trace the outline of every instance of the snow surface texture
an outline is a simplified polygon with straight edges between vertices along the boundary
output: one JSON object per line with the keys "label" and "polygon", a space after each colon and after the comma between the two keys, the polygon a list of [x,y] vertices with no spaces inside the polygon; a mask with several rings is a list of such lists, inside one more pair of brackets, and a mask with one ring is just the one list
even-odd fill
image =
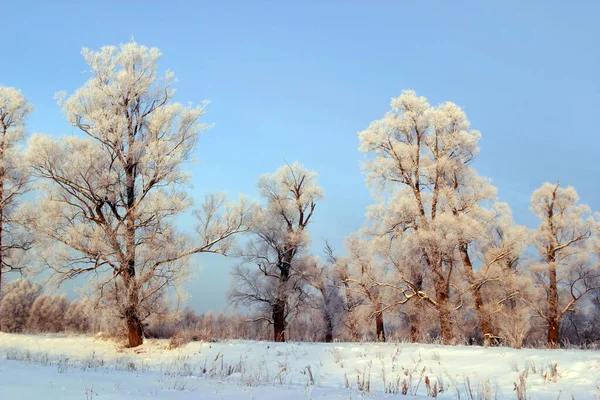
{"label": "snow surface texture", "polygon": [[[356,399],[364,395],[370,398],[427,398],[427,392],[439,391],[438,398],[443,399],[468,398],[517,399],[515,385],[526,388],[526,399],[600,399],[600,355],[599,351],[513,349],[409,344],[341,343],[325,344],[230,341],[222,343],[192,342],[179,349],[167,349],[168,341],[147,340],[145,344],[135,349],[123,349],[113,342],[82,336],[46,336],[0,334],[0,399],[140,399],[145,398],[182,399],[315,399],[319,398]],[[408,396],[401,396],[404,388]]]}

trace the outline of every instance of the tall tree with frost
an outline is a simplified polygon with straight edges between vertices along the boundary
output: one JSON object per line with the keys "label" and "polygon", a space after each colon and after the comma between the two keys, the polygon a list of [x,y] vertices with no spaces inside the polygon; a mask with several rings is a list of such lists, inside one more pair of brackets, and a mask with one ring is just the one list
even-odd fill
{"label": "tall tree with frost", "polygon": [[480,205],[494,198],[496,193],[496,188],[490,184],[487,179],[479,177],[474,169],[459,164],[454,171],[449,183],[451,189],[447,196],[448,206],[455,220],[455,234],[457,239],[459,259],[471,293],[481,335],[483,338],[490,337],[495,334],[492,324],[492,318],[485,305],[482,290],[482,285],[477,273],[474,269],[473,252],[473,246],[476,241],[481,238],[485,232],[485,226],[489,224],[487,217],[489,212]]}
{"label": "tall tree with frost", "polygon": [[32,108],[20,91],[16,89],[7,87],[0,87],[0,291],[2,288],[3,274],[16,271],[22,272],[24,267],[18,254],[31,247],[31,239],[24,230],[20,229],[17,215],[15,211],[17,207],[19,198],[29,189],[29,175],[27,165],[23,161],[20,145],[24,142],[26,134],[25,125],[26,119]]}
{"label": "tall tree with frost", "polygon": [[273,325],[273,337],[275,342],[285,342],[287,319],[309,300],[309,295],[306,290],[309,280],[308,269],[311,264],[302,259],[311,239],[306,229],[312,220],[317,202],[323,198],[323,192],[316,180],[316,173],[306,170],[299,162],[279,168],[275,173],[261,176],[258,182],[259,192],[266,202],[258,214],[251,230],[252,237],[244,257],[245,265],[238,266],[233,272],[234,284],[231,293],[232,302],[257,308],[259,314],[258,319],[265,320]]}
{"label": "tall tree with frost", "polygon": [[[433,108],[424,97],[419,97],[412,91],[405,91],[397,98],[391,100],[391,110],[382,119],[372,122],[367,129],[359,133],[360,151],[368,154],[369,158],[364,164],[370,183],[384,190],[377,205],[371,211],[371,215],[377,216],[373,222],[375,230],[379,235],[386,235],[400,247],[396,254],[404,254],[402,280],[410,290],[406,296],[423,300],[437,310],[441,334],[444,343],[451,343],[453,339],[451,292],[455,286],[452,281],[456,266],[462,263],[468,277],[472,272],[472,264],[468,258],[468,246],[475,235],[472,231],[473,223],[469,213],[480,202],[494,197],[495,189],[468,167],[478,150],[479,132],[469,129],[470,124],[461,108],[449,102]],[[430,297],[424,290],[423,283],[426,279],[432,279],[435,295]],[[475,301],[479,316],[482,309]],[[486,318],[480,317],[482,325]]]}
{"label": "tall tree with frost", "polygon": [[534,236],[534,243],[541,258],[541,264],[534,266],[532,270],[535,280],[546,296],[545,307],[539,307],[536,302],[532,303],[536,313],[547,322],[548,328],[547,341],[552,348],[559,345],[559,324],[567,312],[576,312],[576,305],[583,296],[600,288],[600,271],[594,249],[594,242],[597,238],[599,222],[591,213],[587,205],[579,204],[579,198],[575,189],[571,186],[563,188],[556,184],[545,183],[533,193],[531,200],[531,208],[541,222]]}
{"label": "tall tree with frost", "polygon": [[183,189],[190,177],[180,166],[191,159],[199,134],[208,127],[200,122],[206,103],[198,107],[186,106],[172,101],[174,76],[170,71],[160,79],[156,70],[161,51],[131,42],[118,47],[106,46],[95,52],[86,48],[81,53],[91,69],[91,78],[72,95],[60,101],[68,121],[83,134],[56,139],[45,135],[33,135],[28,150],[28,159],[40,184],[40,192],[45,194],[37,210],[35,228],[40,234],[61,245],[65,251],[54,250],[46,262],[60,278],[67,279],[86,273],[94,273],[101,294],[110,293],[117,303],[121,317],[126,321],[129,344],[133,348],[143,343],[142,307],[185,273],[189,256],[203,252],[224,253],[230,248],[233,234],[247,229],[249,207],[244,200],[237,204],[226,201],[223,195],[209,195],[198,213],[197,238],[193,239],[175,230],[172,219],[190,208],[191,202]]}

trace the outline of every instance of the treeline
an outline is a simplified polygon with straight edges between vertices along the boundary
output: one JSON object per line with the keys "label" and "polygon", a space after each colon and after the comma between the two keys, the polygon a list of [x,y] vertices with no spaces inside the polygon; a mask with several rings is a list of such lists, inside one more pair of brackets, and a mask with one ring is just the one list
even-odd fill
{"label": "treeline", "polygon": [[[123,319],[118,317],[110,307],[99,307],[99,303],[91,299],[78,299],[70,302],[64,295],[45,294],[40,286],[22,278],[7,284],[0,299],[0,329],[6,332],[17,333],[44,333],[89,334],[119,341],[127,340],[127,332]],[[234,312],[206,313],[198,315],[190,306],[178,311],[163,305],[162,310],[151,315],[144,323],[144,337],[151,339],[170,339],[171,347],[179,347],[191,341],[218,341],[235,339],[268,341],[273,339],[271,325],[265,320],[254,320],[247,315]],[[290,320],[288,340],[308,342],[326,342],[330,341],[351,342],[372,342],[378,339],[376,326],[373,322],[371,307],[363,303],[355,309],[356,315],[349,315],[346,309],[338,310],[331,327],[328,322],[326,312],[320,308],[305,309]],[[561,326],[562,345],[595,348],[600,341],[600,296],[594,296],[591,307],[581,314],[571,314]],[[410,322],[407,314],[394,315],[387,313],[384,329],[389,342],[411,342]],[[474,344],[478,342],[476,317],[467,311],[459,313],[460,322],[456,344]],[[523,340],[520,344],[529,347],[546,347],[546,326],[536,319],[522,334]],[[431,324],[424,335],[418,339],[422,343],[440,343],[440,332],[435,324]],[[508,332],[519,322],[506,317],[505,324]],[[423,308],[424,318],[436,318],[431,309]],[[496,342],[491,344],[515,344]]]}
{"label": "treeline", "polygon": [[600,221],[587,205],[581,203],[574,187],[545,183],[533,192],[529,206],[539,221],[538,228],[530,229],[514,222],[509,205],[497,200],[497,190],[487,178],[479,176],[471,164],[478,151],[479,132],[471,129],[465,113],[452,102],[434,106],[412,91],[407,91],[392,100],[390,111],[359,134],[360,149],[365,155],[364,170],[375,201],[368,209],[364,227],[346,238],[344,255],[340,255],[327,244],[321,257],[311,253],[308,227],[315,217],[314,211],[324,196],[314,173],[297,164],[284,166],[273,174],[263,176],[257,183],[263,200],[248,231],[249,242],[241,256],[243,261],[233,272],[232,302],[251,308],[254,318],[268,321],[273,327],[274,340],[283,342],[292,331],[291,322],[308,309],[319,309],[318,317],[310,320],[316,328],[324,327],[323,339],[359,340],[365,336],[365,324],[370,325],[371,337],[383,341],[397,335],[414,342],[438,340],[445,344],[461,343],[502,344],[517,347],[542,340],[540,331],[545,330],[545,342],[552,348],[569,341],[582,344],[597,340],[598,299],[600,287]]}
{"label": "treeline", "polygon": [[[388,111],[358,134],[359,150],[365,156],[362,164],[373,199],[362,228],[347,237],[343,251],[325,244],[324,254],[314,254],[310,228],[326,195],[315,174],[296,161],[258,178],[259,200],[228,200],[224,194],[209,194],[195,209],[188,192],[190,176],[182,167],[192,160],[200,134],[210,127],[201,121],[208,103],[188,107],[174,101],[174,73],[158,74],[159,50],[131,43],[81,51],[90,71],[89,79],[73,94],[60,96],[59,103],[75,134],[58,138],[43,134],[27,135],[26,122],[32,108],[19,90],[0,86],[0,292],[3,300],[0,315],[3,330],[59,331],[69,329],[123,333],[132,348],[143,343],[144,337],[185,335],[204,339],[233,337],[323,341],[402,340],[421,342],[503,344],[517,347],[542,341],[553,348],[568,342],[582,345],[597,341],[600,280],[600,218],[580,200],[575,188],[546,182],[532,193],[530,207],[540,224],[533,230],[514,222],[509,205],[498,200],[497,189],[472,167],[481,134],[471,128],[464,110],[450,102],[435,106],[411,90],[392,100]],[[248,315],[220,316],[205,325],[206,315],[193,323],[192,313],[169,313],[166,298],[191,271],[191,257],[205,252],[237,258],[228,299],[249,311]],[[39,295],[39,289],[24,282],[1,284],[5,273],[32,273],[41,269],[52,274],[52,285],[81,276],[89,277],[88,303],[68,303],[64,298]],[[196,219],[194,235],[179,231],[175,223],[183,214]]]}

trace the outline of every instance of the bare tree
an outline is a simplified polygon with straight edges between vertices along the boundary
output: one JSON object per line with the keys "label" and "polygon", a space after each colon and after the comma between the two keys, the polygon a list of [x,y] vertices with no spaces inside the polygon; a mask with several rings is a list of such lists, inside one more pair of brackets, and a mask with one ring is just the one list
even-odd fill
{"label": "bare tree", "polygon": [[44,258],[46,263],[62,280],[92,272],[100,294],[112,297],[120,315],[126,322],[130,347],[138,346],[143,342],[142,307],[153,302],[163,289],[184,276],[189,256],[197,253],[210,252],[223,254],[230,248],[233,235],[247,229],[249,207],[245,200],[238,204],[226,201],[223,195],[210,195],[198,212],[197,239],[193,239],[177,231],[173,223],[174,218],[189,209],[192,203],[183,189],[190,177],[181,167],[193,154],[199,134],[208,127],[199,121],[204,112],[206,103],[198,107],[187,107],[172,101],[174,75],[168,71],[162,79],[157,76],[157,62],[161,55],[160,51],[130,42],[119,47],[107,46],[95,51],[84,48],[82,54],[91,69],[91,78],[71,96],[60,101],[67,118],[82,135],[56,139],[43,135],[34,135],[30,142],[28,157],[44,197],[34,209],[35,228],[39,234],[62,247],[63,251],[55,249]]}
{"label": "bare tree", "polygon": [[245,264],[237,267],[233,272],[234,284],[230,296],[234,303],[254,307],[259,313],[257,318],[268,321],[274,328],[274,341],[284,342],[288,317],[296,313],[310,298],[306,290],[309,279],[307,272],[308,263],[303,260],[310,238],[306,228],[312,219],[317,202],[323,198],[322,190],[316,181],[316,174],[307,170],[297,162],[280,168],[273,174],[263,175],[258,182],[260,194],[267,201],[258,214],[251,230],[252,237],[243,258]]}

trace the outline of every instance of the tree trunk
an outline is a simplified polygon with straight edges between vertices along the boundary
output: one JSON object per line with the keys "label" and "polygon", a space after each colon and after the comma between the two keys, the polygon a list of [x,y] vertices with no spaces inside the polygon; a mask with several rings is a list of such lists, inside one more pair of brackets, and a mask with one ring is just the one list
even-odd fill
{"label": "tree trunk", "polygon": [[276,304],[273,305],[273,311],[274,341],[277,342],[285,342],[285,330],[286,326],[285,319],[285,302],[279,299]]}
{"label": "tree trunk", "polygon": [[126,319],[128,334],[129,347],[133,348],[143,344],[143,334],[142,325],[140,320],[135,311],[131,309],[128,309]]}
{"label": "tree trunk", "polygon": [[408,316],[408,320],[410,328],[410,341],[413,343],[418,343],[420,339],[420,325],[419,316],[413,311],[412,310]]}
{"label": "tree trunk", "polygon": [[294,252],[294,247],[285,249],[279,265],[280,274],[278,292],[276,302],[273,306],[273,310],[274,340],[276,342],[285,342],[286,318],[286,305],[288,293],[286,287],[290,277],[291,268],[291,264],[293,260]]}
{"label": "tree trunk", "polygon": [[326,343],[330,343],[333,342],[333,317],[330,315],[326,314],[325,321],[325,328],[326,330],[324,339]]}
{"label": "tree trunk", "polygon": [[[421,320],[417,310],[415,309],[414,305],[411,305],[408,312],[408,322],[410,329],[410,338],[411,342],[415,343],[419,342],[421,333],[421,329],[420,324]],[[411,270],[411,275],[414,286],[417,291],[423,291],[423,277],[421,271],[417,268],[413,267]]]}
{"label": "tree trunk", "polygon": [[[554,348],[558,347],[559,341],[559,324],[558,297],[556,259],[556,247],[554,242],[557,242],[557,238],[553,236],[551,241],[546,248],[546,261],[548,265],[549,283],[547,290],[546,288],[548,309],[547,311],[548,331],[548,337],[547,339],[549,347]],[[552,201],[547,212],[547,221],[549,225],[550,232],[554,232],[553,217],[554,219],[554,202],[556,198],[556,188],[552,195]]]}
{"label": "tree trunk", "polygon": [[325,342],[328,343],[332,343],[333,341],[333,334],[332,332],[328,330],[325,335]]}
{"label": "tree trunk", "polygon": [[558,348],[559,346],[559,323],[558,319],[552,319],[547,322],[549,322],[548,335],[548,343],[549,347],[554,348]]}
{"label": "tree trunk", "polygon": [[327,344],[333,342],[334,318],[332,314],[331,307],[331,298],[328,294],[326,285],[320,285],[319,290],[323,299],[323,303],[322,307],[325,326],[325,331],[324,340]]}
{"label": "tree trunk", "polygon": [[[124,275],[124,280],[126,291],[125,317],[128,333],[129,347],[133,348],[143,344],[143,333],[139,310],[140,303],[139,296],[139,289],[136,274],[136,213],[134,209],[135,205],[135,166],[128,155],[128,165],[126,169],[126,186],[127,206],[128,212],[126,220],[126,251],[125,270],[120,272]],[[133,137],[130,137],[130,147],[133,142]]]}
{"label": "tree trunk", "polygon": [[386,340],[384,328],[383,313],[378,311],[375,315],[376,325],[376,329],[377,341],[380,342],[385,342]]}
{"label": "tree trunk", "polygon": [[557,272],[553,257],[549,264],[549,285],[547,294],[548,310],[548,345],[552,348],[557,348],[559,345],[559,320],[560,322],[558,307]]}
{"label": "tree trunk", "polygon": [[486,339],[486,336],[495,335],[494,329],[492,327],[491,321],[490,317],[484,308],[484,304],[481,292],[481,286],[476,283],[473,271],[473,266],[468,253],[468,244],[461,244],[459,248],[465,274],[468,282],[471,287],[474,302],[474,306],[477,317],[482,339]]}
{"label": "tree trunk", "polygon": [[440,327],[441,335],[443,344],[448,345],[454,344],[454,338],[452,322],[451,318],[451,314],[447,307],[447,300],[443,300],[438,308],[438,312]]}
{"label": "tree trunk", "polygon": [[351,336],[353,342],[359,342],[359,335],[358,326],[355,315],[353,309],[349,310],[347,310],[347,314],[348,316],[346,325],[350,331]]}
{"label": "tree trunk", "polygon": [[[440,328],[440,332],[443,344],[450,345],[454,343],[453,324],[452,325],[451,313],[448,307],[449,287],[442,274],[443,273],[441,265],[438,265],[438,270],[433,272],[433,278],[436,295],[436,308],[438,312],[438,316]],[[439,264],[442,264],[440,260]]]}
{"label": "tree trunk", "polygon": [[129,269],[126,273],[126,277],[124,281],[126,289],[125,320],[127,328],[129,347],[132,348],[143,344],[143,332],[142,325],[139,314],[139,296],[136,277],[135,274],[135,269]]}
{"label": "tree trunk", "polygon": [[342,278],[346,300],[347,306],[346,305],[347,320],[346,325],[350,331],[352,338],[353,342],[358,342],[359,335],[355,317],[353,312],[356,306],[351,294],[349,285],[347,280],[347,276]]}

